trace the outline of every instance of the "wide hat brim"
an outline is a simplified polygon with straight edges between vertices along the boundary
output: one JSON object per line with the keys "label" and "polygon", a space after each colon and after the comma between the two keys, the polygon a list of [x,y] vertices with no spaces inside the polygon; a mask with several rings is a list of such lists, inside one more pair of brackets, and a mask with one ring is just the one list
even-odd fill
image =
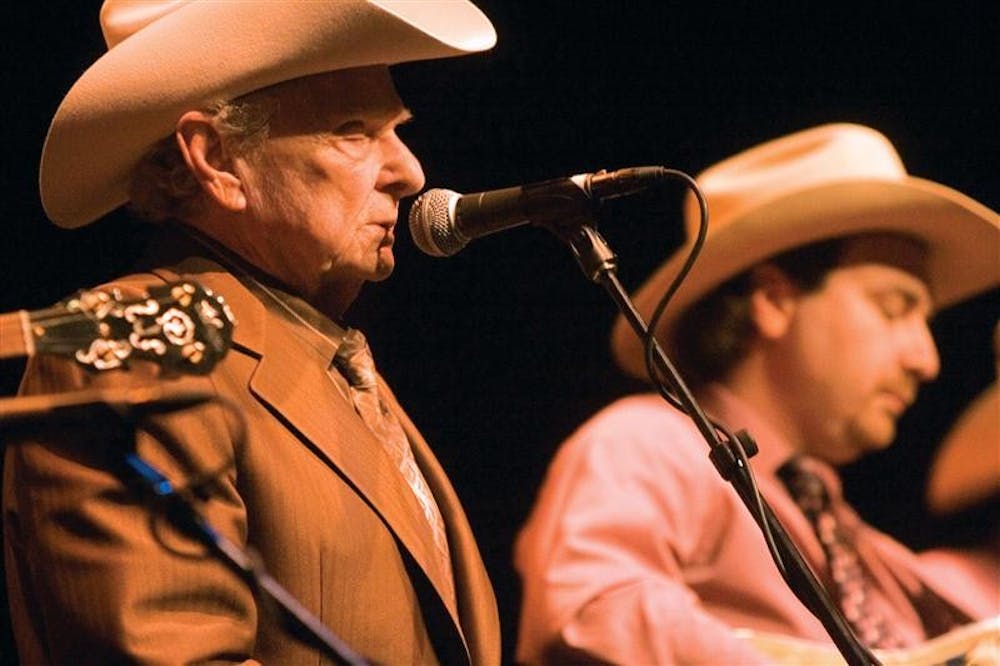
{"label": "wide hat brim", "polygon": [[968,405],[945,436],[936,450],[927,485],[928,505],[937,513],[951,513],[972,507],[992,498],[1000,497],[1000,456],[996,456],[996,447],[1000,437],[1000,384],[994,382]]}
{"label": "wide hat brim", "polygon": [[129,173],[150,146],[171,132],[182,112],[226,100],[284,81],[334,70],[456,56],[492,48],[497,38],[492,24],[474,5],[464,0],[342,0],[322,2],[276,2],[272,0],[242,0],[235,2],[190,0],[115,45],[83,74],[66,96],[53,119],[43,150],[40,168],[40,191],[45,212],[57,225],[68,228],[84,226],[126,202]]}
{"label": "wide hat brim", "polygon": [[[923,241],[929,249],[928,281],[937,309],[945,308],[1000,284],[1000,219],[994,211],[951,188],[918,178],[906,177],[899,181],[873,180],[842,181],[803,189],[758,206],[729,222],[716,234],[710,232],[696,264],[667,307],[656,333],[669,354],[672,350],[671,334],[678,319],[691,305],[727,280],[763,260],[789,249],[822,240],[856,234],[885,232],[903,234]],[[690,239],[662,264],[632,297],[638,310],[647,320],[682,266],[694,240]],[[613,327],[611,345],[616,362],[629,374],[641,378],[647,377],[643,344],[621,316]]]}

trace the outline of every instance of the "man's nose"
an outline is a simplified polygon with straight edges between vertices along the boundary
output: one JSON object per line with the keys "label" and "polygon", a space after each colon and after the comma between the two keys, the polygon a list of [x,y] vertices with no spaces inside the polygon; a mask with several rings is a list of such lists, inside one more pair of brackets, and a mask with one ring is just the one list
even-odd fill
{"label": "man's nose", "polygon": [[380,189],[391,192],[396,198],[400,198],[416,194],[424,187],[425,177],[419,161],[406,144],[393,132],[385,138],[386,142],[384,155],[385,163],[383,171],[386,177]]}
{"label": "man's nose", "polygon": [[903,339],[902,359],[905,369],[912,373],[922,381],[929,381],[937,377],[940,370],[940,359],[936,345],[929,327],[926,322],[920,322],[909,329]]}

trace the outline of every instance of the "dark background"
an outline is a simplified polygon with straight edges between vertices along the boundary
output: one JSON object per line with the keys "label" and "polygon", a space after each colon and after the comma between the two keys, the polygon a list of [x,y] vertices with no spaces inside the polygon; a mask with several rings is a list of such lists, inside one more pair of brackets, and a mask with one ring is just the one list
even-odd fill
{"label": "dark background", "polygon": [[[399,89],[417,117],[404,136],[424,164],[428,186],[477,191],[605,168],[658,164],[694,173],[741,149],[774,137],[825,122],[852,121],[874,126],[892,139],[912,173],[953,186],[995,209],[1000,205],[1000,143],[994,87],[1000,78],[996,42],[1000,21],[992,3],[906,4],[879,10],[859,4],[729,2],[697,7],[659,0],[540,2],[485,0],[479,3],[497,26],[500,44],[487,55],[397,67]],[[565,247],[541,229],[524,228],[478,241],[450,260],[425,257],[414,248],[406,231],[399,233],[397,273],[387,282],[369,287],[348,317],[368,333],[383,371],[443,462],[468,510],[498,595],[508,660],[512,656],[519,590],[509,559],[513,542],[556,445],[593,411],[639,385],[622,378],[611,362],[606,338],[615,312],[601,289],[585,280]],[[4,231],[0,245],[0,312],[38,308],[126,269],[144,231],[119,212],[82,231],[59,231],[47,222],[37,200],[37,162],[48,121],[75,78],[104,51],[94,2],[33,4],[16,17],[5,11],[2,193]],[[965,404],[994,377],[990,337],[1000,305],[996,291],[935,319],[945,369],[903,421],[898,445],[847,470],[846,490],[869,520],[913,546],[970,542],[997,520],[995,505],[946,521],[930,519],[922,504],[922,487],[935,442]],[[679,190],[606,209],[601,229],[620,258],[620,278],[633,289],[680,240]],[[0,363],[0,389],[7,395],[16,389],[18,363]],[[15,662],[9,638],[0,636],[2,660]]]}

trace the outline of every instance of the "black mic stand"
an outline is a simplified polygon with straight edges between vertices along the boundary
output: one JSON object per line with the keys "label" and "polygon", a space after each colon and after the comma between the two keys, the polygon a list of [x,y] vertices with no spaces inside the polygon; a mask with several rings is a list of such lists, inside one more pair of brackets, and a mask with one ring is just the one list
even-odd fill
{"label": "black mic stand", "polygon": [[[314,647],[336,663],[351,666],[369,666],[371,662],[356,652],[330,630],[264,569],[263,565],[252,551],[244,549],[224,536],[209,523],[195,505],[195,498],[214,480],[212,476],[202,478],[193,491],[189,488],[179,489],[156,467],[131,450],[134,438],[124,437],[123,431],[121,445],[126,454],[112,460],[112,465],[124,482],[138,486],[159,504],[168,518],[183,532],[197,539],[245,580],[255,592],[263,593],[265,599],[275,605],[290,634],[307,645]],[[130,434],[140,428],[139,422],[149,409],[150,404],[142,403],[135,410],[125,403],[90,403],[92,408],[103,407],[107,415],[115,416]],[[246,430],[240,409],[215,396],[216,401],[229,408],[237,419],[237,438],[245,436]],[[173,439],[162,429],[156,428],[155,433],[169,442]],[[107,453],[116,455],[113,442],[107,449]],[[22,427],[28,418],[20,419]],[[5,404],[19,399],[1,401]],[[40,417],[51,416],[43,413]]]}
{"label": "black mic stand", "polygon": [[[765,500],[756,492],[751,479],[746,456],[756,453],[756,445],[745,431],[740,431],[734,438],[721,442],[717,431],[695,400],[682,378],[657,342],[653,340],[655,359],[686,414],[690,416],[710,447],[709,457],[722,477],[732,485],[763,532],[779,570],[791,589],[805,606],[818,618],[847,662],[853,666],[872,666],[880,663],[857,638]],[[649,327],[632,303],[617,277],[617,257],[594,227],[586,220],[576,220],[563,225],[544,225],[569,245],[586,278],[603,286],[640,339],[645,340],[649,337]]]}
{"label": "black mic stand", "polygon": [[211,526],[196,508],[188,495],[177,491],[168,479],[153,465],[134,453],[127,453],[123,459],[124,466],[132,472],[131,476],[151,495],[166,504],[166,512],[178,527],[198,538],[247,581],[252,588],[265,594],[268,599],[277,605],[290,632],[297,638],[321,651],[337,663],[352,666],[367,666],[369,662],[328,629],[266,571],[257,557],[228,539]]}

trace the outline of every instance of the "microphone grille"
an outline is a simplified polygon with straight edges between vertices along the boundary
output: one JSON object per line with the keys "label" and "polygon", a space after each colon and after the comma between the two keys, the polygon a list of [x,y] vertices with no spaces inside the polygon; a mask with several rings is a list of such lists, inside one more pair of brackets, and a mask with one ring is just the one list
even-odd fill
{"label": "microphone grille", "polygon": [[465,247],[468,241],[461,238],[455,226],[454,215],[455,203],[460,195],[453,191],[445,189],[431,189],[422,194],[412,205],[408,219],[411,235],[418,248],[425,253],[433,256],[444,257],[453,255]]}

